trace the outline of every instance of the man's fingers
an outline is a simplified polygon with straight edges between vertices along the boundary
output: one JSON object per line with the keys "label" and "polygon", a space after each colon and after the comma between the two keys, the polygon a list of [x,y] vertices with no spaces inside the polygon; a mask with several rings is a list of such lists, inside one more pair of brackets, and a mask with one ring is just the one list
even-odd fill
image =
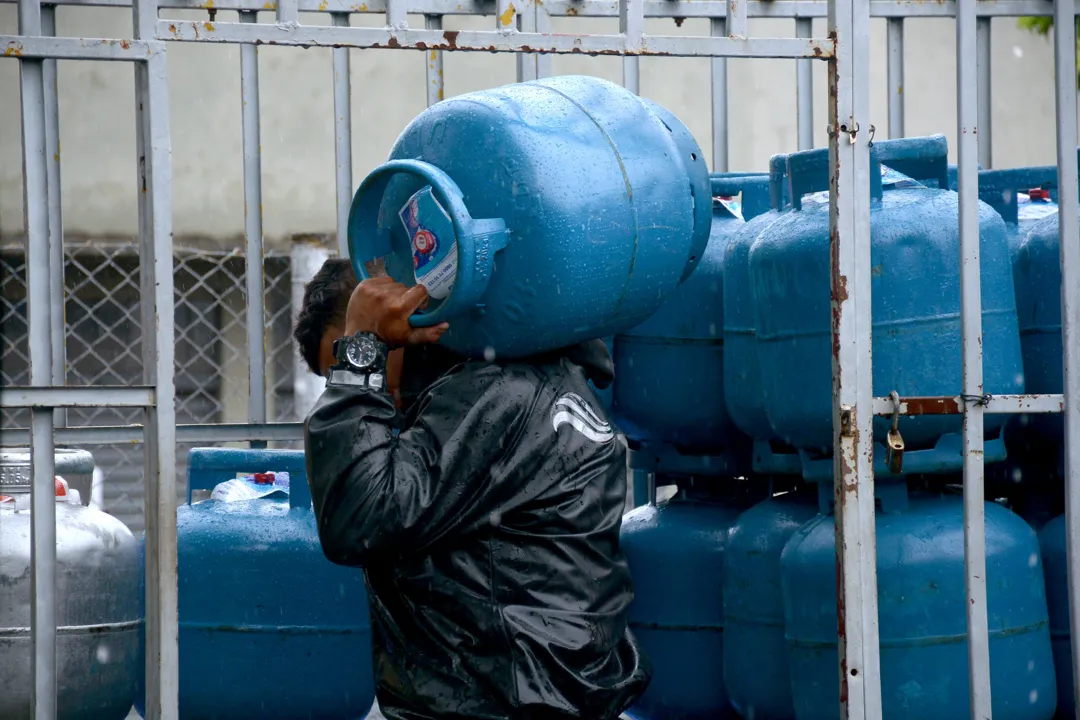
{"label": "man's fingers", "polygon": [[412,345],[429,344],[435,343],[449,328],[449,323],[443,323],[436,326],[414,329],[410,332],[407,343]]}
{"label": "man's fingers", "polygon": [[398,299],[396,303],[398,308],[410,314],[426,303],[428,299],[428,294],[426,289],[422,284],[417,284],[405,291]]}

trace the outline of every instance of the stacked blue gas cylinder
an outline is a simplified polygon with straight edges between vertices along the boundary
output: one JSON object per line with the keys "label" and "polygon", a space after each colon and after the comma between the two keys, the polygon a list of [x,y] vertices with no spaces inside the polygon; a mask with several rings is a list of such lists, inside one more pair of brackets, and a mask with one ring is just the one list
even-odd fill
{"label": "stacked blue gas cylinder", "polygon": [[[675,484],[673,499],[640,507],[624,517],[623,542],[636,584],[631,623],[656,665],[653,682],[629,715],[644,720],[740,717],[757,720],[835,718],[839,706],[836,547],[833,508],[833,428],[829,218],[827,149],[772,157],[767,195],[759,178],[713,176],[715,185],[741,181],[742,218],[714,200],[713,233],[700,265],[651,319],[615,336],[613,412],[627,438],[635,471],[651,473],[656,486]],[[889,719],[949,719],[969,716],[960,416],[899,417],[896,428],[905,443],[902,456],[888,451],[889,417],[874,423],[878,592],[883,714]],[[961,386],[958,198],[943,136],[876,142],[871,149],[872,380],[874,396],[950,396]],[[1061,392],[1060,369],[1039,367],[1046,390],[1033,388],[1028,354],[1060,361],[1060,339],[1046,298],[1028,299],[1023,292],[1058,293],[1056,227],[1031,215],[1052,211],[1049,192],[1053,168],[1008,174],[985,171],[980,177],[979,225],[986,393],[1034,392]],[[1003,503],[985,505],[990,654],[994,717],[1050,720],[1060,702],[1050,630],[1056,603],[1068,608],[1063,582],[1046,590],[1065,535],[1051,522],[1043,532],[1043,553],[1034,529]],[[985,457],[989,469],[1004,465],[1011,429],[1004,416],[987,415]]]}
{"label": "stacked blue gas cylinder", "polygon": [[674,497],[660,505],[651,502],[630,512],[624,520],[621,542],[635,579],[635,598],[630,610],[630,625],[652,659],[654,670],[653,682],[629,713],[632,718],[722,718],[731,715],[731,705],[721,678],[725,653],[724,607],[704,600],[721,596],[727,530],[752,500],[746,484],[732,484],[728,479],[749,472],[750,440],[735,427],[724,403],[724,338],[722,322],[725,297],[725,262],[730,238],[767,208],[768,179],[764,174],[738,173],[711,175],[713,213],[708,245],[695,271],[647,321],[614,336],[615,381],[611,411],[630,448],[630,466],[637,477],[651,473],[657,485],[678,488]]}
{"label": "stacked blue gas cylinder", "polygon": [[[792,206],[752,240],[747,259],[756,354],[741,361],[759,365],[762,379],[758,408],[771,433],[757,469],[789,468],[794,454],[800,476],[820,492],[797,491],[768,501],[746,513],[732,530],[723,604],[775,638],[769,645],[758,642],[762,632],[728,635],[731,657],[740,655],[787,687],[752,686],[730,663],[724,675],[730,690],[744,688],[737,708],[745,718],[832,718],[839,701],[834,524],[832,516],[832,409],[827,172],[827,150],[788,155],[785,177],[773,170],[773,180],[786,185]],[[946,491],[961,469],[959,417],[908,417],[897,425],[906,445],[901,468],[890,468],[884,443],[889,425],[875,422],[875,470],[878,490],[877,553],[883,713],[894,718],[947,718],[968,715],[963,569],[963,517],[961,499]],[[873,304],[873,391],[876,396],[952,395],[960,384],[957,195],[950,190],[944,137],[875,143],[871,172],[871,293]],[[995,716],[1050,718],[1055,704],[1042,574],[1034,535],[1018,517],[997,505],[987,505],[988,548],[992,668]],[[1022,392],[1023,384],[1012,274],[1004,223],[988,205],[979,206],[985,347],[993,347],[984,371],[987,392]],[[987,461],[1004,457],[1000,419],[987,419]],[[879,170],[883,163],[905,177],[890,177]],[[736,540],[749,550],[735,555]]]}
{"label": "stacked blue gas cylinder", "polygon": [[[361,570],[334,565],[325,558],[320,547],[302,451],[198,448],[189,453],[188,502],[177,511],[179,644],[179,717],[196,720],[236,718],[355,720],[367,715],[374,701],[370,618],[364,577]],[[209,500],[191,503],[194,490],[213,490]],[[141,686],[134,703],[141,715],[147,715]]]}
{"label": "stacked blue gas cylinder", "polygon": [[[1062,415],[1022,416],[1012,418],[1005,431],[1009,457],[998,483],[1027,521],[1038,531],[1045,569],[1046,591],[1057,681],[1058,718],[1074,718],[1075,696],[1070,640],[1066,530],[1064,511],[1064,428]],[[1035,188],[1017,202],[1018,220],[1012,251],[1023,368],[1027,392],[1037,394],[1060,394],[1063,390],[1061,290],[1060,256],[1061,246],[1056,201],[1057,168],[1026,168],[1012,172],[1023,175],[1011,189],[1019,191]],[[1077,237],[1066,239],[1075,247]]]}

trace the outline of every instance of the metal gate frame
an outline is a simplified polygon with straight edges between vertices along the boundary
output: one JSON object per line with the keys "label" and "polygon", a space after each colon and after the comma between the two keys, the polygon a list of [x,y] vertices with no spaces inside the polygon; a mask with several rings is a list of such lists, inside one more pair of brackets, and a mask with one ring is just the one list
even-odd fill
{"label": "metal gate frame", "polygon": [[[147,718],[177,719],[178,682],[175,442],[296,439],[298,424],[266,423],[261,274],[248,272],[249,424],[218,426],[175,426],[173,371],[171,158],[165,41],[240,43],[244,134],[245,233],[248,258],[262,257],[262,236],[257,45],[333,46],[338,234],[343,250],[352,185],[348,47],[426,50],[429,104],[442,98],[442,51],[515,52],[520,81],[550,75],[550,52],[622,55],[625,86],[638,92],[638,57],[645,55],[712,57],[714,169],[727,170],[726,57],[771,57],[797,60],[799,149],[812,147],[810,60],[828,62],[834,426],[841,718],[856,720],[881,718],[876,585],[872,418],[894,412],[890,398],[872,397],[869,217],[869,146],[874,129],[869,114],[869,19],[888,17],[890,135],[903,135],[903,17],[956,17],[963,371],[962,392],[950,398],[901,398],[901,414],[963,414],[965,551],[971,718],[991,718],[985,567],[982,416],[986,413],[1065,413],[1070,626],[1080,629],[1080,260],[1077,161],[1075,0],[923,0],[518,0],[373,0],[360,7],[343,0],[224,0],[60,0],[59,4],[132,6],[133,39],[55,38],[54,4],[19,0],[19,35],[0,36],[0,55],[20,60],[24,162],[31,386],[0,389],[0,403],[31,409],[34,687],[36,719],[56,718],[55,517],[52,476],[54,442],[142,441],[146,444],[147,640]],[[1054,19],[1057,125],[1060,209],[1061,260],[1065,382],[1063,395],[986,396],[983,387],[977,188],[977,162],[989,166],[989,21],[992,16],[1052,15]],[[56,61],[69,59],[135,62],[144,376],[140,387],[65,387],[62,263]],[[62,407],[142,407],[146,420],[141,428],[63,428]],[[561,15],[620,17],[619,34],[552,34],[549,17]],[[711,31],[707,38],[645,34],[644,17],[708,17]],[[748,16],[795,18],[797,38],[763,38],[747,36]],[[493,30],[443,31],[442,17],[455,14],[495,16]],[[208,9],[208,21],[160,20],[161,8]],[[383,28],[350,27],[349,15],[385,12]],[[333,26],[303,26],[298,12],[330,12]],[[810,37],[814,17],[827,18],[827,38]],[[241,22],[215,22],[216,10],[238,10]],[[408,12],[425,14],[425,29],[409,28]],[[276,23],[258,24],[258,11],[273,9]],[[1074,674],[1080,675],[1080,654],[1073,634]]]}

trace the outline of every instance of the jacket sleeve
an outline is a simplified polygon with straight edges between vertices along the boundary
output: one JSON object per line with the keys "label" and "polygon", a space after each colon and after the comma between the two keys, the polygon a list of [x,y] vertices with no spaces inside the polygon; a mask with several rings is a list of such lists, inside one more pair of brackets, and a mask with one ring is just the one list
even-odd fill
{"label": "jacket sleeve", "polygon": [[514,495],[514,465],[510,452],[527,421],[536,387],[525,378],[508,376],[493,365],[471,372],[467,369],[450,376],[431,389],[411,426],[394,436],[398,415],[389,395],[366,388],[328,387],[305,422],[306,461],[320,541],[326,558],[337,564],[363,567],[369,559],[386,560],[423,551],[445,537],[488,520]]}

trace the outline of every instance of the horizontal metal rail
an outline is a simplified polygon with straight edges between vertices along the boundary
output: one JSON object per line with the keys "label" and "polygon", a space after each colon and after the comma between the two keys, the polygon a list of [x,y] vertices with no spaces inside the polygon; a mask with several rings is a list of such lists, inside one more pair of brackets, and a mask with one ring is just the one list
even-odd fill
{"label": "horizontal metal rail", "polygon": [[[154,389],[150,387],[124,386],[67,387],[9,387],[0,391],[0,403],[9,408],[144,407],[154,404]],[[981,405],[987,414],[1051,414],[1064,412],[1064,396],[1060,394],[1004,394],[983,396],[969,399]],[[186,432],[202,432],[202,428],[225,428],[230,434],[229,439],[217,438],[221,442],[300,439],[300,435],[281,435],[279,431],[265,429],[301,427],[300,423],[256,423],[201,424],[177,425],[178,430],[187,428]],[[958,396],[900,397],[899,416],[963,414],[964,397]],[[116,438],[114,442],[132,442],[141,440],[141,435],[129,429],[142,426],[132,426],[66,428],[58,431],[75,438],[83,434]],[[897,410],[890,397],[874,397],[872,409],[873,415],[890,416]],[[27,429],[7,429],[2,432],[21,433]],[[215,437],[207,436],[205,441],[213,441]],[[105,444],[114,440],[96,440]],[[78,442],[96,442],[89,439]],[[180,442],[188,441],[178,436]]]}
{"label": "horizontal metal rail", "polygon": [[154,54],[164,51],[164,44],[156,40],[141,40],[52,37],[46,36],[33,37],[24,36],[0,35],[0,57],[12,57],[25,60],[34,59],[89,60],[146,61]]}
{"label": "horizontal metal rail", "polygon": [[[1002,395],[985,395],[967,400],[980,404],[986,414],[1060,413],[1064,411],[1064,396],[1060,394],[1004,394]],[[937,415],[962,414],[965,398],[961,396],[940,396],[938,397],[900,397],[899,415]],[[873,414],[881,416],[891,416],[896,410],[894,403],[889,397],[874,397],[873,402]]]}
{"label": "horizontal metal rail", "polygon": [[0,390],[0,405],[10,408],[88,408],[129,407],[142,408],[155,406],[155,388],[151,386],[34,386],[32,387],[6,387]]}
{"label": "horizontal metal rail", "polygon": [[[879,18],[935,17],[950,18],[956,15],[956,0],[870,0],[870,17]],[[728,0],[643,0],[644,16],[658,18],[727,18]],[[827,18],[827,0],[746,0],[746,14],[747,18]],[[459,15],[495,15],[496,2],[476,0],[408,0],[407,13],[438,16]],[[1055,3],[1045,0],[978,0],[975,11],[977,17],[1051,16]],[[619,17],[619,2],[605,0],[550,0],[543,3],[543,9],[549,16],[602,17]],[[161,0],[157,5],[163,10],[192,9],[277,12],[277,2],[262,0]],[[387,11],[387,0],[299,0],[296,6],[299,12],[354,14],[381,14]],[[57,0],[49,4],[62,5],[116,7],[131,7],[131,0]],[[13,3],[18,0],[0,0],[0,3]]]}
{"label": "horizontal metal rail", "polygon": [[[303,424],[298,422],[282,423],[271,423],[180,424],[176,426],[177,443],[270,442],[290,442],[303,440]],[[140,423],[122,426],[91,426],[55,428],[55,445],[89,445],[138,444],[144,442],[144,428]],[[0,430],[0,447],[25,447],[28,442],[30,428]]]}
{"label": "horizontal metal rail", "polygon": [[157,23],[157,37],[163,40],[216,43],[241,43],[311,47],[348,47],[360,49],[385,48],[400,49],[612,55],[683,56],[829,59],[833,55],[832,41],[826,38],[757,38],[662,36],[642,35],[636,43],[629,35],[555,34],[488,31],[470,31],[256,24],[225,22],[162,20]]}

